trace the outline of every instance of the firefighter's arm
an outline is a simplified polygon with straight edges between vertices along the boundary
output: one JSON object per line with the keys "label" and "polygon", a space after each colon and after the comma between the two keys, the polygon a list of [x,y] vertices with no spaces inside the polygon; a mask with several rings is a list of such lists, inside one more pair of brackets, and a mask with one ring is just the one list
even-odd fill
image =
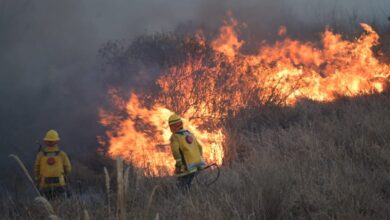
{"label": "firefighter's arm", "polygon": [[172,135],[171,139],[170,142],[171,140],[170,146],[171,144],[171,150],[176,163],[175,162],[175,167],[178,168],[178,167],[180,168],[183,164],[182,157],[180,153],[180,146],[178,138],[173,135]]}
{"label": "firefighter's arm", "polygon": [[72,168],[71,165],[70,161],[66,153],[62,151],[61,154],[63,161],[63,163],[65,174],[66,175],[70,174]]}
{"label": "firefighter's arm", "polygon": [[34,179],[36,183],[38,183],[40,178],[40,162],[42,155],[42,153],[38,153],[36,157],[36,158],[34,166]]}

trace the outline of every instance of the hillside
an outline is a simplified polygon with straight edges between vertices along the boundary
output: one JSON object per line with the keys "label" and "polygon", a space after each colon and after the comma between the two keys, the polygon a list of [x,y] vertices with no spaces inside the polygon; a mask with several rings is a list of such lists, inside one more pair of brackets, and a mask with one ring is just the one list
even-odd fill
{"label": "hillside", "polygon": [[[152,218],[158,213],[160,219],[184,218],[195,219],[351,219],[387,219],[390,213],[390,93],[374,95],[352,98],[341,98],[334,102],[326,104],[307,101],[300,101],[296,107],[269,107],[242,111],[225,125],[229,138],[226,144],[228,163],[222,166],[220,179],[213,185],[209,187],[196,183],[190,193],[183,195],[174,186],[174,177],[156,178],[146,177],[130,168],[127,204],[127,216],[132,219]],[[104,192],[104,173],[93,173],[79,169],[78,174],[83,174],[84,178],[80,179],[83,185],[81,194],[77,194],[78,188],[75,180],[72,185],[76,193],[70,201],[52,203],[57,214],[64,219],[78,218],[86,207],[92,219],[107,218],[106,196]],[[3,199],[1,210],[3,218],[16,219],[40,219],[46,214],[36,206],[32,206],[33,192],[27,200]],[[115,205],[115,170],[111,166],[112,180],[112,205]]]}
{"label": "hillside", "polygon": [[[385,23],[359,24],[358,19],[350,21],[355,24],[344,31],[343,26],[324,27],[313,24],[312,28],[296,25],[290,30],[283,25],[267,37],[260,30],[236,19],[229,11],[218,29],[209,29],[190,23],[184,23],[169,31],[145,33],[123,40],[108,40],[96,50],[92,50],[96,60],[88,64],[70,54],[60,68],[51,70],[36,79],[36,85],[27,78],[28,70],[9,81],[21,82],[20,87],[3,80],[3,103],[0,144],[3,157],[0,161],[0,219],[56,219],[55,214],[62,219],[117,219],[123,209],[128,219],[338,219],[342,220],[371,219],[390,219],[390,33]],[[54,128],[61,133],[60,146],[70,157],[74,169],[68,180],[73,197],[65,200],[55,200],[47,204],[38,195],[16,162],[7,155],[17,154],[25,163],[28,172],[32,173],[34,157],[37,153],[42,133],[49,128]],[[173,172],[175,167],[169,142],[171,133],[166,119],[175,112],[181,116],[185,125],[203,145],[203,157],[207,162],[217,164],[220,169],[208,169],[199,173],[190,192],[184,193],[177,188]],[[204,184],[207,178],[218,179],[213,185]],[[124,162],[114,160],[118,157],[124,158]],[[55,58],[62,61],[62,55]]]}

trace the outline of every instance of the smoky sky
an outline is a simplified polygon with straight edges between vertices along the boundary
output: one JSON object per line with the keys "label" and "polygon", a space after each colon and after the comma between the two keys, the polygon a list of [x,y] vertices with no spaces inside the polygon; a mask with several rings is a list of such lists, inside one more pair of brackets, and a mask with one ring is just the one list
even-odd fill
{"label": "smoky sky", "polygon": [[[97,147],[96,137],[105,131],[99,126],[97,113],[100,106],[104,103],[105,83],[99,76],[98,50],[105,42],[113,40],[131,41],[134,37],[144,34],[174,30],[178,25],[191,23],[216,31],[226,17],[227,10],[235,17],[260,38],[276,32],[278,27],[282,24],[297,30],[303,26],[314,26],[322,30],[324,25],[341,24],[353,26],[362,21],[374,22],[386,28],[388,24],[387,18],[390,14],[390,0],[331,0],[327,1],[315,0],[227,0],[79,0],[54,1],[50,0],[31,1],[27,0],[0,0],[0,98],[1,102],[0,117],[0,144],[3,160],[8,153],[19,153],[26,161],[31,161],[37,149],[35,140],[41,140],[46,130],[53,128],[58,129],[62,137],[62,147],[76,155],[92,153]],[[127,86],[134,86],[135,81]]]}

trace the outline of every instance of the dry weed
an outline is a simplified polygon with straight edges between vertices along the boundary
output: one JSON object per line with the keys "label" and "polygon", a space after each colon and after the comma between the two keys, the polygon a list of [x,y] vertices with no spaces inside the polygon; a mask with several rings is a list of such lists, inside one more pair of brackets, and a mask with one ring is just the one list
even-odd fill
{"label": "dry weed", "polygon": [[110,179],[108,171],[106,167],[104,167],[103,170],[104,170],[105,180],[106,195],[107,199],[107,208],[108,216],[111,216],[111,209],[110,192]]}
{"label": "dry weed", "polygon": [[120,157],[119,156],[116,160],[117,172],[117,218],[121,220],[125,220],[126,218],[126,208],[124,190],[124,181],[123,174],[124,176],[123,169],[123,159]]}
{"label": "dry weed", "polygon": [[40,196],[41,195],[34,182],[31,176],[27,170],[24,164],[17,155],[12,154],[8,156],[12,158],[19,164],[19,165],[25,174],[35,190],[38,196]]}

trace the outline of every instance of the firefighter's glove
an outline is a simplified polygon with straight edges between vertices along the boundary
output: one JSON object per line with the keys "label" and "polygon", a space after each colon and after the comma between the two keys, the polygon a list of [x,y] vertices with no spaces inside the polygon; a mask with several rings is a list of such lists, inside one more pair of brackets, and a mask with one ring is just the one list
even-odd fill
{"label": "firefighter's glove", "polygon": [[179,174],[185,172],[185,166],[183,165],[181,161],[177,161],[175,167],[175,174]]}

